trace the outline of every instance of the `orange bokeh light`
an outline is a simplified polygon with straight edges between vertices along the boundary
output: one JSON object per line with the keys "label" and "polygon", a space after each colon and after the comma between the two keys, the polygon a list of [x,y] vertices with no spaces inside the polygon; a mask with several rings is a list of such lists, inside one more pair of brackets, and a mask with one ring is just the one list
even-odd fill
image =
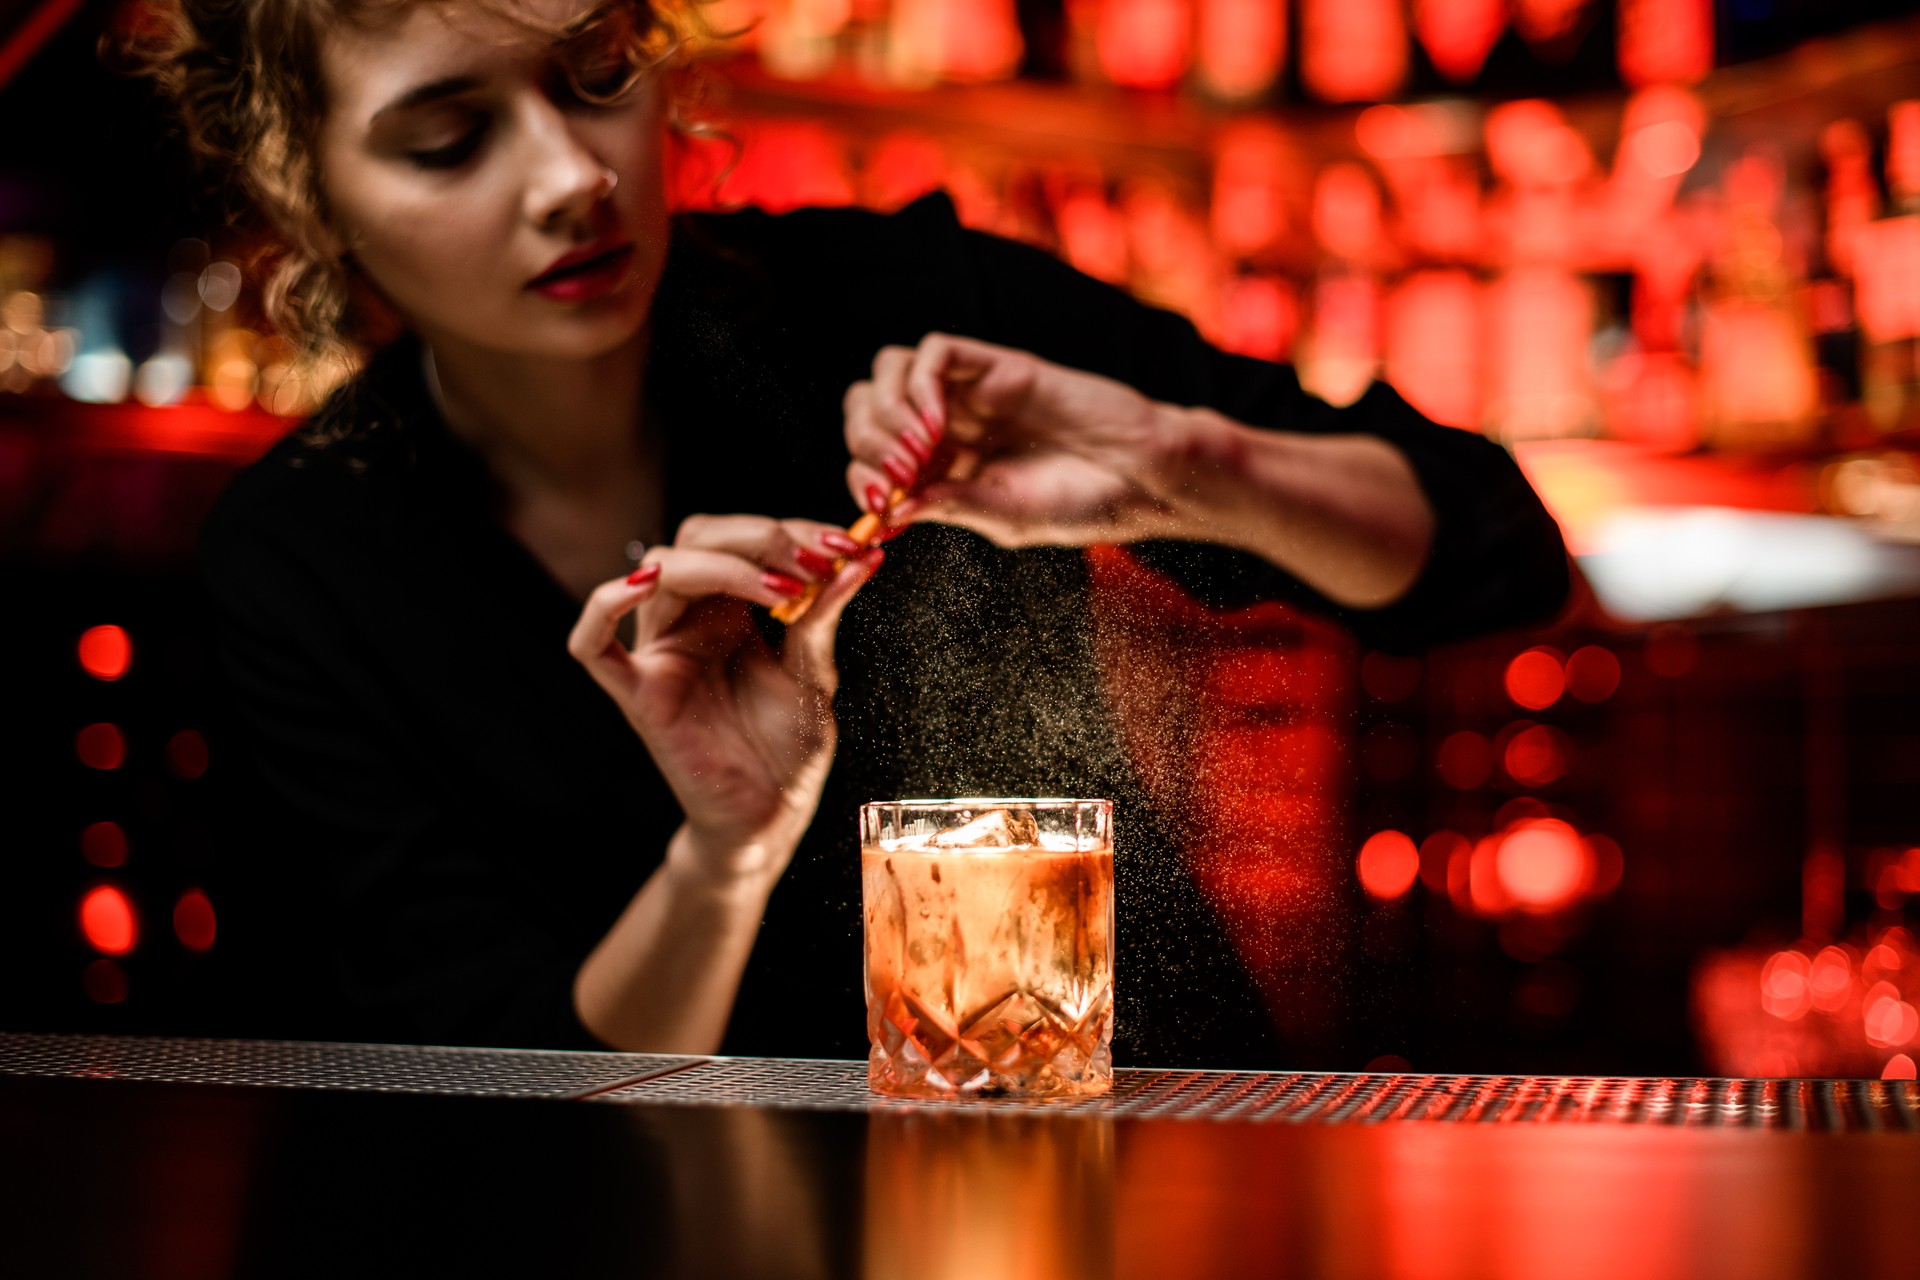
{"label": "orange bokeh light", "polygon": [[128,632],[116,625],[100,625],[89,628],[81,634],[77,647],[79,663],[88,674],[102,681],[116,681],[126,674],[132,659],[132,646]]}
{"label": "orange bokeh light", "polygon": [[115,770],[123,764],[126,756],[125,736],[117,725],[110,723],[97,723],[84,727],[75,737],[75,751],[81,763],[87,767],[100,770]]}
{"label": "orange bokeh light", "polygon": [[1507,694],[1517,705],[1532,710],[1543,710],[1558,700],[1566,688],[1565,672],[1558,652],[1548,647],[1535,647],[1521,653],[1511,660],[1505,672],[1504,685]]}
{"label": "orange bokeh light", "polygon": [[1582,702],[1597,703],[1609,697],[1617,690],[1621,676],[1620,660],[1609,650],[1599,645],[1588,645],[1576,650],[1567,660],[1564,673],[1566,692]]}
{"label": "orange bokeh light", "polygon": [[1584,892],[1590,877],[1589,851],[1576,830],[1563,820],[1547,818],[1518,823],[1499,840],[1495,867],[1502,890],[1518,907],[1538,911],[1553,911],[1569,905]]}
{"label": "orange bokeh light", "polygon": [[88,943],[97,950],[109,956],[125,955],[133,949],[138,939],[138,920],[132,904],[116,885],[98,885],[83,896],[79,912],[81,930]]}
{"label": "orange bokeh light", "polygon": [[183,893],[176,903],[173,912],[173,925],[176,936],[184,947],[192,951],[205,952],[214,945],[216,934],[216,918],[212,904],[204,892],[196,888]]}
{"label": "orange bokeh light", "polygon": [[1369,837],[1360,850],[1356,860],[1356,868],[1361,884],[1368,894],[1383,901],[1397,899],[1409,891],[1420,871],[1421,860],[1419,851],[1408,836],[1396,830],[1383,830]]}
{"label": "orange bokeh light", "polygon": [[128,841],[124,830],[119,824],[109,821],[101,821],[90,824],[81,831],[80,841],[82,856],[89,863],[98,867],[111,868],[125,865],[128,853]]}

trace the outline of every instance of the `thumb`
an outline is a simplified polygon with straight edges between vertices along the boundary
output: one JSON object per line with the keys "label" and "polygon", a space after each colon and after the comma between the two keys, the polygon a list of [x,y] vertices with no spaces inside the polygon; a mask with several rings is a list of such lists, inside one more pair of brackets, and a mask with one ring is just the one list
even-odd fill
{"label": "thumb", "polygon": [[885,558],[884,550],[873,547],[850,559],[836,576],[824,588],[808,612],[788,629],[782,649],[782,664],[797,681],[830,696],[837,687],[838,674],[834,658],[834,645],[840,620],[851,598],[873,575]]}

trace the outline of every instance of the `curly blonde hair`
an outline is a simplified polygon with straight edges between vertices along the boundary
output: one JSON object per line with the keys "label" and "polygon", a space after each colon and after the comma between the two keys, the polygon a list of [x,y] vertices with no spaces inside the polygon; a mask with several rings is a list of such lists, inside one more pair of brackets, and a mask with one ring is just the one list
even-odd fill
{"label": "curly blonde hair", "polygon": [[[266,243],[258,263],[263,311],[308,365],[351,364],[354,344],[373,338],[381,320],[358,300],[349,268],[332,247],[314,148],[325,109],[319,54],[327,31],[427,4],[502,18],[529,33],[563,43],[612,29],[631,72],[625,89],[648,71],[685,69],[717,39],[698,8],[704,0],[603,0],[564,25],[543,21],[513,0],[149,0],[102,51],[120,70],[152,80],[177,111],[190,150],[231,197],[235,222],[262,233]],[[697,87],[684,83],[670,102],[669,123],[683,132],[700,132],[684,118]]]}

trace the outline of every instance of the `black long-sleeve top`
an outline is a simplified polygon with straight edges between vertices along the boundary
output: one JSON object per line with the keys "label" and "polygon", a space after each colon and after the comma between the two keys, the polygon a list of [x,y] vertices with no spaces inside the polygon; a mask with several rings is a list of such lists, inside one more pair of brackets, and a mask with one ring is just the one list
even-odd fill
{"label": "black long-sleeve top", "polygon": [[[499,491],[479,456],[446,428],[425,389],[417,344],[401,340],[234,483],[202,532],[202,570],[263,806],[232,877],[238,897],[226,914],[284,1034],[378,1040],[566,1047],[591,1043],[571,1009],[577,967],[661,860],[681,811],[622,714],[564,649],[579,606],[499,520]],[[664,422],[667,529],[692,512],[737,511],[847,522],[856,512],[844,486],[841,398],[881,348],[939,330],[981,338],[1125,381],[1158,401],[1210,407],[1253,427],[1376,434],[1406,454],[1438,517],[1430,562],[1405,598],[1379,611],[1344,611],[1257,557],[1199,544],[1140,544],[1136,553],[1218,608],[1277,597],[1338,617],[1368,645],[1403,650],[1545,617],[1564,601],[1568,570],[1558,531],[1506,453],[1478,436],[1430,424],[1384,384],[1338,411],[1303,392],[1291,368],[1218,352],[1181,317],[1143,305],[1030,247],[961,228],[943,196],[886,216],[853,210],[695,215],[679,220],[654,312],[648,410]],[[1002,550],[963,530],[919,525],[890,543],[887,564],[851,605],[840,628],[840,747],[816,820],[768,907],[726,1038],[727,1052],[862,1057],[857,804],[904,795],[1105,795],[1118,801],[1120,900],[1119,1060],[1256,1066],[1277,1051],[1252,989],[1123,758],[1091,657],[1084,558],[1076,549]]]}

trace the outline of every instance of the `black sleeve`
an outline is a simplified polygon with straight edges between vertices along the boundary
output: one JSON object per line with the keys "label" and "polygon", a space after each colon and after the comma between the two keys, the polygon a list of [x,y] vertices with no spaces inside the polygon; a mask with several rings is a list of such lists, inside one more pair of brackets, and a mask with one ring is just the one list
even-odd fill
{"label": "black sleeve", "polygon": [[956,272],[971,284],[986,331],[974,335],[1126,382],[1156,400],[1186,406],[1206,406],[1253,427],[1309,433],[1371,433],[1396,447],[1407,458],[1436,515],[1434,542],[1423,572],[1405,596],[1387,607],[1369,610],[1340,607],[1259,556],[1205,543],[1139,543],[1135,553],[1214,608],[1229,609],[1268,599],[1284,599],[1336,617],[1366,645],[1402,652],[1551,617],[1565,602],[1570,583],[1566,550],[1557,526],[1507,452],[1485,438],[1428,421],[1386,384],[1376,384],[1353,405],[1338,409],[1304,392],[1291,367],[1225,353],[1209,345],[1185,318],[1144,304],[1031,246],[959,228],[945,199],[927,199],[908,210],[928,230],[944,221],[954,229]]}
{"label": "black sleeve", "polygon": [[[279,518],[268,529],[233,513],[231,501],[202,531],[199,568],[212,606],[216,643],[254,775],[264,785],[259,829],[243,854],[251,865],[236,869],[259,936],[263,924],[285,925],[276,936],[256,941],[249,963],[284,970],[297,988],[282,995],[301,1007],[265,1022],[308,1034],[410,1042],[547,1047],[599,1047],[572,1012],[571,983],[579,960],[526,909],[527,893],[500,859],[490,857],[486,814],[455,812],[416,754],[402,747],[395,710],[363,663],[304,539],[289,538]],[[255,991],[275,991],[275,982],[253,981]]]}

